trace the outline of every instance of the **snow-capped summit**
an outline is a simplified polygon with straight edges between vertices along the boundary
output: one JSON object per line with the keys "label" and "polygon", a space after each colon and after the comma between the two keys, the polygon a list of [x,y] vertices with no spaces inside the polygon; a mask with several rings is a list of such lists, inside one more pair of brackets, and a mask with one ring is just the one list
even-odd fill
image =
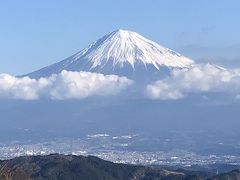
{"label": "snow-capped summit", "polygon": [[147,39],[135,32],[119,29],[108,34],[91,44],[86,48],[82,50],[74,55],[60,62],[44,68],[29,74],[28,76],[36,78],[44,76],[48,76],[54,73],[58,73],[63,70],[80,71],[89,71],[105,73],[114,73],[120,70],[123,71],[128,68],[127,72],[131,71],[135,71],[139,67],[144,70],[152,68],[159,71],[161,67],[176,68],[186,68],[190,66],[195,62],[179,54],[152,41]]}

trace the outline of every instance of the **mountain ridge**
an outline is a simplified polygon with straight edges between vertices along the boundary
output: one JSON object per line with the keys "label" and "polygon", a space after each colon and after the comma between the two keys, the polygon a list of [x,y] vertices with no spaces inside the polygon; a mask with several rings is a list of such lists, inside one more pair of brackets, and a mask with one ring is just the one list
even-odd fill
{"label": "mountain ridge", "polygon": [[208,177],[208,173],[203,173],[197,172],[193,175],[190,173],[182,172],[180,171],[168,170],[164,168],[155,168],[138,165],[120,164],[107,161],[101,159],[93,156],[87,156],[89,157],[81,156],[68,155],[54,154],[43,156],[28,156],[18,157],[10,160],[0,161],[0,179],[4,180],[13,179],[23,180],[28,179],[36,179],[40,180],[51,179],[67,179],[71,180],[75,179],[104,180],[102,179],[117,180],[128,180],[159,179],[193,179],[196,177],[201,178]]}
{"label": "mountain ridge", "polygon": [[218,180],[223,179],[234,180],[240,178],[240,170],[235,170],[221,174],[217,174],[212,172],[206,171],[195,171],[178,168],[164,167],[147,166],[124,164],[113,163],[113,162],[103,160],[97,157],[91,156],[78,156],[72,155],[50,154],[51,155],[39,156],[29,156],[17,157],[13,159],[8,160],[0,161],[0,179],[5,180],[13,179],[24,180],[29,179],[44,180],[49,179],[68,180],[78,179],[101,180],[105,179],[118,180],[134,180],[161,179],[184,180],[202,180],[206,179],[211,180]]}

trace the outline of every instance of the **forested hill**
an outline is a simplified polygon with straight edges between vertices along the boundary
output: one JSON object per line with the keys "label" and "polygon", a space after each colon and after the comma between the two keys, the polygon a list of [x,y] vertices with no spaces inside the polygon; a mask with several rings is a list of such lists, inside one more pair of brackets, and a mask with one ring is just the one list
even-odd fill
{"label": "forested hill", "polygon": [[168,169],[147,167],[134,165],[118,164],[102,160],[96,157],[90,156],[87,157],[83,156],[63,155],[55,154],[44,156],[32,156],[18,157],[10,160],[0,161],[0,179],[3,180],[29,180],[27,179],[45,180],[49,179],[54,180],[116,180],[132,180],[130,179],[138,180],[165,179],[180,180],[189,179],[187,180],[206,179],[213,179],[218,180],[223,179],[234,180],[240,179],[240,171],[236,170],[231,172],[214,176],[214,174],[203,172],[181,170],[177,170],[173,171]]}

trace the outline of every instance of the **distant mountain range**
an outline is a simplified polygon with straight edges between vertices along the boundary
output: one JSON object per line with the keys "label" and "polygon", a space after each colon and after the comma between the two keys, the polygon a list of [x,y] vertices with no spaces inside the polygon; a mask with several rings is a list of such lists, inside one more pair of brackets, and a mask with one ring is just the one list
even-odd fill
{"label": "distant mountain range", "polygon": [[65,155],[53,154],[46,156],[32,156],[20,157],[12,159],[13,160],[0,161],[0,179],[3,180],[11,180],[9,179],[24,180],[30,179],[37,180],[45,180],[49,179],[64,180],[126,180],[170,180],[202,180],[206,179],[211,180],[236,180],[240,179],[240,171],[238,170],[231,171],[231,172],[218,175],[208,172],[192,171],[181,169],[172,170],[168,168],[152,167],[146,167],[138,165],[117,164],[99,159],[99,158],[91,156],[87,157],[81,156]]}
{"label": "distant mountain range", "polygon": [[147,71],[159,72],[163,68],[187,68],[194,64],[194,61],[183,56],[150,40],[147,39],[135,32],[123,30],[120,29],[112,32],[104,36],[84,49],[71,56],[64,60],[31,73],[26,75],[32,78],[37,78],[49,76],[55,73],[59,73],[63,70],[74,71],[88,71],[106,74],[114,74],[128,76],[133,73],[137,72],[140,74],[145,73]]}

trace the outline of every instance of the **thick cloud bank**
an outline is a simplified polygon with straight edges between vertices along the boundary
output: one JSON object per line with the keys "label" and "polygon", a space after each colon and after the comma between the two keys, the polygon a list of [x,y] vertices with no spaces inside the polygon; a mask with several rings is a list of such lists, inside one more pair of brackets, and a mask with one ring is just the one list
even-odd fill
{"label": "thick cloud bank", "polygon": [[95,95],[102,96],[115,95],[121,91],[125,89],[133,82],[125,77],[121,77],[114,75],[105,75],[96,73],[86,72],[77,72],[63,71],[59,74],[55,74],[47,78],[41,78],[37,80],[26,77],[19,78],[6,74],[0,74],[0,97],[7,98],[11,98],[29,100],[40,99],[38,98],[45,97],[55,99],[68,99],[75,98],[79,99],[84,98]]}
{"label": "thick cloud bank", "polygon": [[240,91],[240,70],[227,70],[220,67],[209,64],[203,65],[196,65],[190,69],[174,70],[173,71],[170,77],[157,81],[147,86],[147,93],[150,98],[155,99],[165,100],[170,99],[174,100],[184,98],[188,93],[211,92],[221,92],[234,93],[238,94]]}

